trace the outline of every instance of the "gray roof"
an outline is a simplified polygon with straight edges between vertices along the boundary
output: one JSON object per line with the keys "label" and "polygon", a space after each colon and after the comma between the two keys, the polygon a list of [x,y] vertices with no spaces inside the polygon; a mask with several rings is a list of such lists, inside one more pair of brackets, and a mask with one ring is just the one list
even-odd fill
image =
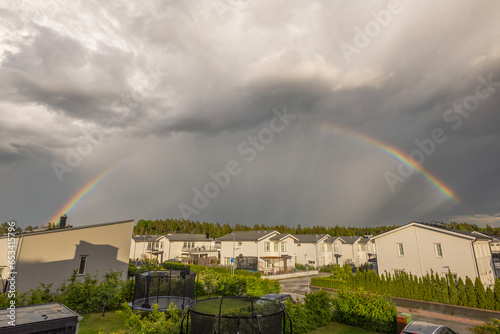
{"label": "gray roof", "polygon": [[489,241],[487,240],[492,240],[492,237],[488,237],[488,236],[482,233],[477,233],[465,231],[458,230],[445,227],[437,224],[418,222],[411,222],[401,226],[397,228],[372,237],[372,239],[376,239],[382,236],[401,230],[410,225],[414,225],[419,226],[423,228],[427,228],[431,230],[440,230],[444,233],[453,234],[458,234],[469,239],[484,240]]}
{"label": "gray roof", "polygon": [[207,238],[205,234],[199,234],[179,233],[172,233],[165,236],[165,237],[171,241],[210,241],[215,240],[212,238]]}
{"label": "gray roof", "polygon": [[[17,233],[15,235],[16,238],[36,235],[50,233],[56,233],[68,231],[72,231],[82,229],[92,228],[110,225],[128,223],[135,222],[133,221],[135,220],[131,219],[130,220],[126,220],[111,222],[96,224],[80,226],[61,228],[54,229],[50,230],[49,229],[43,230],[36,230],[31,232],[27,232]],[[0,236],[0,238],[7,238],[9,234],[5,234]]]}
{"label": "gray roof", "polygon": [[341,236],[343,237],[339,237],[347,244],[354,244],[359,239],[363,237],[357,236]]}
{"label": "gray roof", "polygon": [[287,237],[290,237],[294,239],[298,239],[293,235],[288,233],[280,233],[270,238],[270,240],[275,241],[279,241]]}
{"label": "gray roof", "polygon": [[152,242],[156,241],[163,236],[159,235],[136,235],[138,236],[134,236],[133,239],[136,242]]}
{"label": "gray roof", "polygon": [[342,242],[342,237],[336,236],[330,236],[329,238],[324,241],[327,243],[332,243],[332,244],[337,240],[341,240]]}
{"label": "gray roof", "polygon": [[330,236],[327,234],[297,234],[295,235],[294,235],[298,240],[295,241],[295,243],[316,243],[322,239]]}
{"label": "gray roof", "polygon": [[274,230],[265,230],[263,231],[236,231],[225,235],[217,239],[220,241],[257,241],[268,236],[275,234],[279,234],[280,233]]}

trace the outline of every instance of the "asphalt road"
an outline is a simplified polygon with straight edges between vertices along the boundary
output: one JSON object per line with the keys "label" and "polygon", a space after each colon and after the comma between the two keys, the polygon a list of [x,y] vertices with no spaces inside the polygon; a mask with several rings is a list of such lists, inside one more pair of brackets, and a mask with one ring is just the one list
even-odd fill
{"label": "asphalt road", "polygon": [[[295,278],[279,280],[283,293],[287,293],[291,295],[294,299],[304,299],[305,294],[308,290],[308,284],[310,284],[310,277],[303,277],[299,278]],[[448,321],[436,318],[416,315],[414,315],[412,320],[420,320],[438,324],[444,325],[461,334],[471,333],[466,327],[473,327],[472,325],[461,323]]]}

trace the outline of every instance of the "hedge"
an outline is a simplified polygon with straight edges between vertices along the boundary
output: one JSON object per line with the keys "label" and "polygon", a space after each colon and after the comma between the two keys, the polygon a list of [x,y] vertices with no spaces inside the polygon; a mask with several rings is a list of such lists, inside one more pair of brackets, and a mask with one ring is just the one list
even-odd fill
{"label": "hedge", "polygon": [[336,289],[341,289],[345,288],[354,291],[358,289],[362,289],[369,292],[381,295],[388,295],[394,297],[410,299],[455,305],[480,308],[500,311],[500,280],[496,277],[495,282],[494,289],[489,288],[485,289],[479,278],[476,279],[474,284],[470,278],[466,278],[465,283],[460,277],[456,284],[450,271],[446,277],[439,277],[437,273],[432,272],[422,277],[418,277],[408,273],[397,275],[384,274],[379,276],[375,271],[358,271],[353,275],[350,266],[339,267],[338,265],[333,271],[332,276],[324,277],[315,277],[311,278],[311,285],[321,287]]}

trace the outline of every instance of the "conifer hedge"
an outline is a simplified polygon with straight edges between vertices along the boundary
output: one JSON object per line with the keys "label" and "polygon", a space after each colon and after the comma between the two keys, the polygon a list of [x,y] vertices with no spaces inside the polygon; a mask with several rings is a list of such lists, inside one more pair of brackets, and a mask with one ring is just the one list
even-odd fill
{"label": "conifer hedge", "polygon": [[489,288],[485,289],[479,277],[473,282],[468,276],[464,282],[461,277],[456,283],[450,271],[446,277],[439,277],[438,273],[431,272],[421,278],[406,272],[400,275],[383,274],[379,276],[375,271],[368,271],[358,270],[353,274],[350,266],[346,265],[342,267],[336,265],[331,276],[315,277],[311,278],[311,285],[335,289],[346,289],[354,291],[361,289],[367,292],[395,297],[440,303],[494,310],[500,311],[500,280],[496,277],[493,289]]}

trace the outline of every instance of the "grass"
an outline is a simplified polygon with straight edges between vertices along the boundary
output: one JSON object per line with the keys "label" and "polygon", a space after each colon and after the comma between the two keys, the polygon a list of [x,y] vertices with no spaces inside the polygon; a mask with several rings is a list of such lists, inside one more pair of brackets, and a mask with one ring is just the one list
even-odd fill
{"label": "grass", "polygon": [[107,332],[116,331],[122,329],[126,329],[124,325],[123,319],[119,317],[116,311],[108,311],[105,313],[105,317],[101,317],[101,313],[92,313],[83,315],[83,318],[80,323],[78,334],[93,334],[98,333],[99,329],[102,329],[102,331]]}
{"label": "grass", "polygon": [[377,333],[355,327],[347,325],[334,322],[333,322],[328,325],[324,327],[318,328],[318,329],[308,333],[309,334],[372,334]]}

